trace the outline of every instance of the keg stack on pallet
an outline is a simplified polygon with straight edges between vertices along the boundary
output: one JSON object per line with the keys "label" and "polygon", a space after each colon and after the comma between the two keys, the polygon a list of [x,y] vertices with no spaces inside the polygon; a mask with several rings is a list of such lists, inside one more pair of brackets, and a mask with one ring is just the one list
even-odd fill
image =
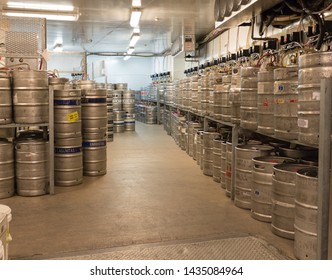
{"label": "keg stack on pallet", "polygon": [[125,83],[118,83],[113,85],[114,89],[113,90],[113,113],[114,133],[122,133],[126,131],[135,131],[135,92],[128,89],[128,85]]}
{"label": "keg stack on pallet", "polygon": [[56,186],[71,186],[83,183],[83,163],[82,140],[82,118],[81,95],[81,90],[74,88],[73,84],[69,83],[68,79],[62,78],[49,78],[49,84],[53,86],[54,92],[54,180]]}
{"label": "keg stack on pallet", "polygon": [[[8,139],[0,139],[0,198],[6,198],[16,194],[23,196],[33,196],[46,194],[48,190],[49,180],[48,144],[45,133],[39,129],[39,125],[45,126],[48,122],[49,118],[48,107],[48,95],[49,96],[47,71],[21,70],[14,70],[11,72],[2,72],[0,76],[1,92],[0,96],[1,106],[0,124],[11,124],[13,123],[22,125],[16,134],[18,136],[10,135]],[[27,127],[31,130],[22,130]],[[13,141],[10,140],[14,137]]]}

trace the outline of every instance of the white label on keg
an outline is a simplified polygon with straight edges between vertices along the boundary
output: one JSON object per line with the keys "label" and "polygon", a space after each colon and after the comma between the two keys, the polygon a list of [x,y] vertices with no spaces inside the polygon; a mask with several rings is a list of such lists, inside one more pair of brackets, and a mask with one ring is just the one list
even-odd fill
{"label": "white label on keg", "polygon": [[319,101],[320,99],[320,92],[318,91],[314,91],[312,94],[312,99],[315,100]]}
{"label": "white label on keg", "polygon": [[303,128],[308,128],[308,120],[302,119],[298,119],[298,127]]}

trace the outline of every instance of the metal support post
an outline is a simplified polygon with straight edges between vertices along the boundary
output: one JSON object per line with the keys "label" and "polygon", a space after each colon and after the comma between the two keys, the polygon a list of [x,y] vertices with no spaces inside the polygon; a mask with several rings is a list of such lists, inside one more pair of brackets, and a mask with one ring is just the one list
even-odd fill
{"label": "metal support post", "polygon": [[238,135],[239,127],[238,125],[234,125],[232,128],[232,160],[231,179],[231,199],[234,200],[235,196],[235,148],[238,144]]}
{"label": "metal support post", "polygon": [[329,79],[322,79],[321,82],[320,107],[320,115],[319,138],[319,161],[318,184],[318,204],[317,227],[317,255],[318,259],[328,259],[329,218],[329,208],[330,186],[331,180],[330,176],[331,164],[331,118],[332,96],[332,78]]}
{"label": "metal support post", "polygon": [[54,100],[54,90],[53,86],[50,86],[49,89],[49,127],[48,125],[49,131],[49,192],[50,194],[54,194]]}

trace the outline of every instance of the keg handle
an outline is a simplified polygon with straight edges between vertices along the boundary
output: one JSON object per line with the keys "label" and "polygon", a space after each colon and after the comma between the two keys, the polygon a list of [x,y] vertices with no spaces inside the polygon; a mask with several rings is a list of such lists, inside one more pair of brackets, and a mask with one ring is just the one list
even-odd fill
{"label": "keg handle", "polygon": [[265,169],[264,165],[259,164],[255,163],[254,166],[255,169],[264,170],[265,170]]}

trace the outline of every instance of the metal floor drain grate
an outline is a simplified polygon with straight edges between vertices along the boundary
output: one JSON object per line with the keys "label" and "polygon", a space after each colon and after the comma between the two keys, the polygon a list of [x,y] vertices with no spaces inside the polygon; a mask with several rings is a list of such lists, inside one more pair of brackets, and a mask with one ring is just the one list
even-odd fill
{"label": "metal floor drain grate", "polygon": [[164,245],[132,246],[130,249],[126,248],[111,249],[110,251],[105,251],[96,253],[60,258],[56,259],[79,260],[279,260],[288,259],[287,257],[281,254],[278,250],[261,239],[249,236],[251,237],[239,237],[205,241],[201,241],[189,243],[183,243]]}

